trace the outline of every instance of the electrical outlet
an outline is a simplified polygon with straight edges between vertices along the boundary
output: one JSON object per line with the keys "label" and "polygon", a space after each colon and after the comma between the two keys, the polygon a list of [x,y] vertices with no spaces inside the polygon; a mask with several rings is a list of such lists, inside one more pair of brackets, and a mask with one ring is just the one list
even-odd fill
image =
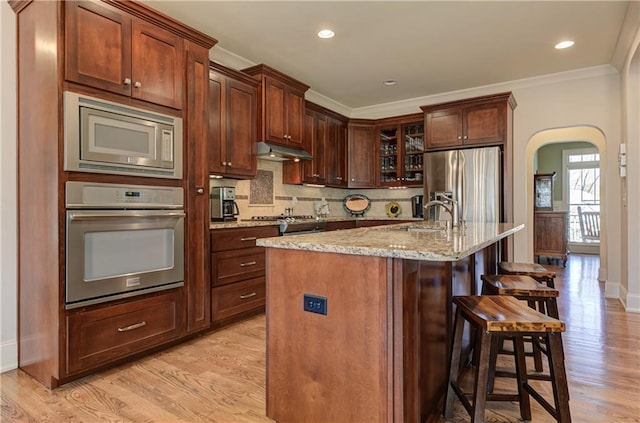
{"label": "electrical outlet", "polygon": [[303,294],[303,307],[304,311],[325,315],[327,314],[327,298],[310,294]]}

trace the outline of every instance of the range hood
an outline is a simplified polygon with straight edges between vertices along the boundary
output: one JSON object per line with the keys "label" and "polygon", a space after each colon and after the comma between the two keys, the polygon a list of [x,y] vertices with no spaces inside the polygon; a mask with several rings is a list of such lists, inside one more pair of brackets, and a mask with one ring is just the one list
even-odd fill
{"label": "range hood", "polygon": [[257,143],[257,155],[259,159],[263,159],[275,161],[286,161],[291,160],[295,161],[304,160],[311,160],[312,156],[305,150],[282,146],[261,141]]}

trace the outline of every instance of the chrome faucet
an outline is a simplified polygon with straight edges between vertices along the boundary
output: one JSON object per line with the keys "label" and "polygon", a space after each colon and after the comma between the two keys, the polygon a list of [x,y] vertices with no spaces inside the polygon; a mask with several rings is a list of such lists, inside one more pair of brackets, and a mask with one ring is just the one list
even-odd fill
{"label": "chrome faucet", "polygon": [[459,216],[458,204],[456,200],[451,198],[444,196],[439,197],[446,201],[436,200],[432,200],[428,202],[423,206],[425,210],[433,206],[441,206],[450,214],[451,218],[451,223],[452,227],[461,227],[461,220]]}

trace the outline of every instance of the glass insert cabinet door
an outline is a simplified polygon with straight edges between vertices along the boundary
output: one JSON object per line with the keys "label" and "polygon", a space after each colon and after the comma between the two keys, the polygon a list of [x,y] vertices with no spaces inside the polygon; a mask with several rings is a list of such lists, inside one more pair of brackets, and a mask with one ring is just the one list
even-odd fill
{"label": "glass insert cabinet door", "polygon": [[549,211],[553,210],[553,199],[554,183],[556,176],[556,172],[543,174],[534,174],[534,209],[540,211],[544,210]]}

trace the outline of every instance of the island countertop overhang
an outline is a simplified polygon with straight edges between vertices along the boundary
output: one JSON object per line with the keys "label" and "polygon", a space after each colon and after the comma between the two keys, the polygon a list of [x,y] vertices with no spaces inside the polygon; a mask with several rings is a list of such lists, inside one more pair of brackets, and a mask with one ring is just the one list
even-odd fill
{"label": "island countertop overhang", "polygon": [[445,261],[455,261],[468,256],[515,233],[524,228],[524,224],[483,222],[467,223],[465,227],[438,231],[438,226],[431,222],[412,223],[401,224],[290,236],[258,239],[255,245],[272,248],[325,252],[343,254],[398,258],[414,260]]}

